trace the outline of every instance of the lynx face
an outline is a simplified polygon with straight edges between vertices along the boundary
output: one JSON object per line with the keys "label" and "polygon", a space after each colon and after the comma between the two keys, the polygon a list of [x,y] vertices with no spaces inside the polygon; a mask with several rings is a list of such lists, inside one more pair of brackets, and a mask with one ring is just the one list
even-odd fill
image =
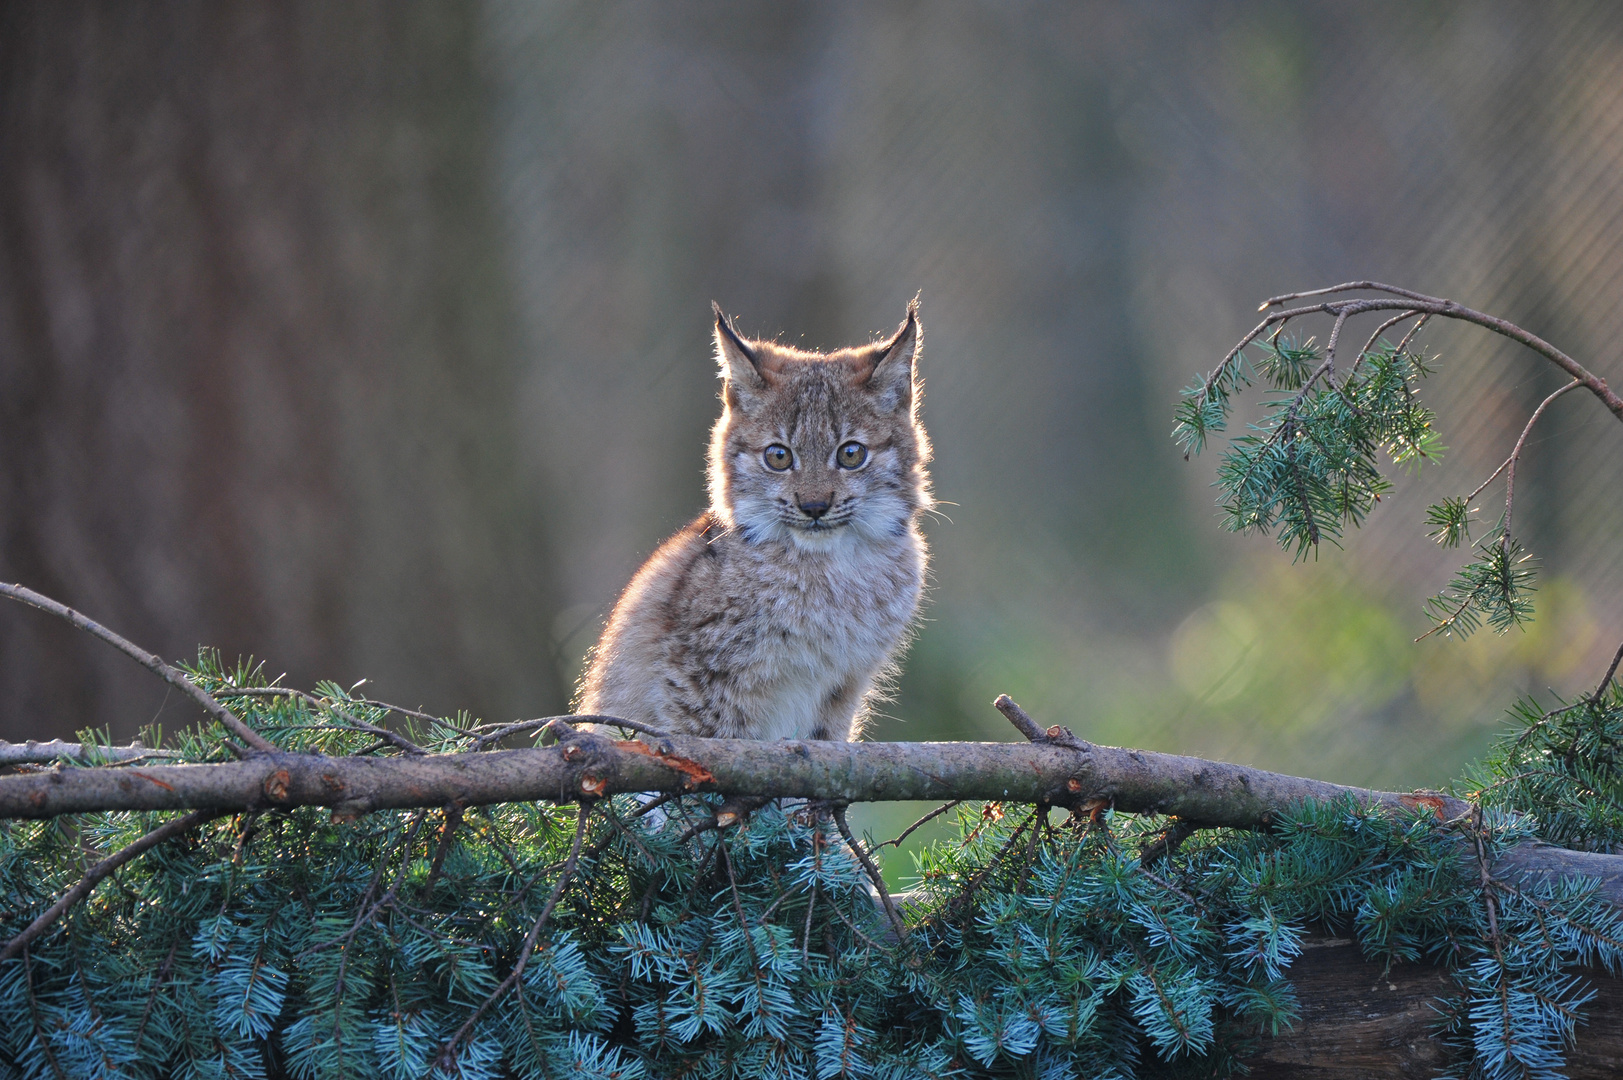
{"label": "lynx face", "polygon": [[802,549],[823,550],[902,536],[930,500],[925,470],[930,446],[916,415],[921,392],[914,367],[921,340],[915,300],[897,333],[887,341],[825,354],[805,352],[772,342],[742,339],[717,307],[716,346],[724,384],[724,411],[713,432],[708,467],[713,515],[751,540],[780,540]]}

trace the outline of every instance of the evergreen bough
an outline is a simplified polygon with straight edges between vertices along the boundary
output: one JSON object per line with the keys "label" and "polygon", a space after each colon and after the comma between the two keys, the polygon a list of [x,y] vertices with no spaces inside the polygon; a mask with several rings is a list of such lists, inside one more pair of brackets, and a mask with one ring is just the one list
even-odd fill
{"label": "evergreen bough", "polygon": [[[1440,964],[1456,988],[1439,1006],[1438,1032],[1458,1046],[1461,1077],[1556,1077],[1591,994],[1583,970],[1623,971],[1623,915],[1583,880],[1529,888],[1485,874],[1497,851],[1534,835],[1569,845],[1607,847],[1618,838],[1623,689],[1533,715],[1462,784],[1487,807],[1475,821],[1389,815],[1350,803],[1302,804],[1265,832],[1205,831],[1148,866],[1140,853],[1170,826],[1165,819],[992,804],[958,808],[959,837],[918,857],[918,888],[904,899],[906,938],[897,939],[848,844],[818,807],[769,805],[732,830],[701,829],[716,799],[686,795],[651,812],[635,797],[619,796],[584,807],[537,804],[372,814],[347,822],[311,808],[220,818],[128,865],[0,973],[0,1075],[27,1077],[621,1077],[1104,1077],[1229,1075],[1264,1035],[1288,1029],[1298,1015],[1289,972],[1307,934],[1351,936],[1377,962]],[[106,813],[0,827],[0,936],[11,937],[83,874],[88,851],[116,850],[156,825],[157,815]],[[284,747],[340,754],[368,750],[371,736],[331,724],[329,712],[297,697],[249,697],[243,719]],[[411,736],[435,752],[466,744],[466,724],[451,720]],[[196,678],[211,693],[256,680],[204,657]],[[190,761],[225,757],[223,728],[175,743]],[[365,722],[382,722],[381,711],[326,685],[320,696]],[[530,934],[555,892],[557,903],[539,934]],[[525,955],[522,977],[491,1001]],[[574,872],[559,885],[579,836]]]}

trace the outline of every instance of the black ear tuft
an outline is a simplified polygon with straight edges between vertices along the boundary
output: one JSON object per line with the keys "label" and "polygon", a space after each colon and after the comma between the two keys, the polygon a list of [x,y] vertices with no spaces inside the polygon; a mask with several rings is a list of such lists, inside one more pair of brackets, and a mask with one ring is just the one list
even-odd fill
{"label": "black ear tuft", "polygon": [[919,314],[919,298],[917,294],[908,305],[905,318],[891,339],[871,347],[876,359],[866,382],[869,388],[879,394],[881,407],[891,412],[911,408],[916,360],[921,347],[922,330]]}
{"label": "black ear tuft", "polygon": [[715,337],[718,360],[724,376],[733,381],[748,386],[760,386],[766,383],[760,358],[752,347],[738,333],[732,321],[723,311],[718,302],[713,301],[712,305],[715,318]]}

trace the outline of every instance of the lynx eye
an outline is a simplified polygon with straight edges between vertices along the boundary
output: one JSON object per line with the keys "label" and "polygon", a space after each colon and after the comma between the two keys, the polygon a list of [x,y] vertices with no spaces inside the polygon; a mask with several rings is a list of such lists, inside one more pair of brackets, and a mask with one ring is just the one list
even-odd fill
{"label": "lynx eye", "polygon": [[783,471],[788,469],[792,462],[792,454],[788,448],[780,444],[773,444],[766,448],[764,455],[764,461],[767,467],[775,471]]}
{"label": "lynx eye", "polygon": [[837,452],[836,462],[839,467],[847,469],[856,469],[863,465],[867,458],[868,454],[867,448],[859,442],[851,441],[842,445]]}

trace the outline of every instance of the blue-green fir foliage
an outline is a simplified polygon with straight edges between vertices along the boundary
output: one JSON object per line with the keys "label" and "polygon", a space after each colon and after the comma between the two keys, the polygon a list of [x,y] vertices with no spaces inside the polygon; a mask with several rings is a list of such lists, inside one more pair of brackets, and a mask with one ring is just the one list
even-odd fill
{"label": "blue-green fir foliage", "polygon": [[[1538,831],[1567,843],[1609,845],[1619,837],[1617,750],[1623,737],[1623,692],[1529,720],[1470,780],[1489,807],[1480,825],[1378,815],[1347,804],[1303,805],[1266,834],[1205,831],[1147,869],[1138,852],[1167,822],[1106,814],[1098,821],[997,803],[960,809],[960,839],[926,852],[899,942],[837,829],[800,807],[766,807],[741,828],[683,835],[710,807],[694,795],[645,815],[638,800],[620,796],[589,808],[577,866],[515,981],[464,1031],[508,976],[566,866],[581,809],[541,804],[378,813],[341,823],[314,809],[221,818],[130,863],[17,959],[0,966],[0,1077],[440,1078],[1022,1078],[1228,1075],[1262,1036],[1288,1029],[1297,1017],[1290,967],[1309,931],[1354,936],[1375,960],[1440,964],[1455,975],[1457,998],[1439,1004],[1439,1030],[1459,1047],[1460,1076],[1556,1076],[1589,994],[1582,967],[1623,968],[1619,916],[1583,881],[1537,890],[1481,881],[1475,843],[1488,855]],[[98,814],[0,826],[0,939],[9,939],[82,875],[86,860],[126,844],[164,820],[160,814]],[[257,728],[286,747],[358,753],[374,743],[324,706],[265,696],[234,699]],[[203,684],[223,695],[253,675],[204,661]],[[192,760],[224,760],[219,730],[180,741]],[[434,750],[467,745],[465,721],[415,735]],[[384,715],[326,685],[319,692],[351,715],[378,724]],[[1512,779],[1540,761],[1551,775]]]}
{"label": "blue-green fir foliage", "polygon": [[[1260,418],[1230,440],[1220,457],[1216,480],[1226,524],[1233,531],[1268,533],[1298,558],[1316,553],[1321,540],[1338,543],[1348,527],[1358,527],[1392,486],[1383,473],[1380,458],[1416,470],[1444,453],[1431,410],[1421,403],[1419,392],[1435,361],[1403,338],[1396,347],[1382,338],[1336,371],[1311,337],[1303,342],[1278,333],[1234,353],[1218,368],[1183,391],[1171,435],[1187,455],[1203,453],[1209,439],[1225,432],[1238,395],[1259,383],[1264,386]],[[1503,517],[1471,546],[1471,558],[1424,608],[1435,633],[1465,638],[1485,624],[1500,633],[1532,620],[1536,563],[1507,530],[1508,521]],[[1442,546],[1458,547],[1468,539],[1480,487],[1468,496],[1449,496],[1426,510],[1427,533]]]}

